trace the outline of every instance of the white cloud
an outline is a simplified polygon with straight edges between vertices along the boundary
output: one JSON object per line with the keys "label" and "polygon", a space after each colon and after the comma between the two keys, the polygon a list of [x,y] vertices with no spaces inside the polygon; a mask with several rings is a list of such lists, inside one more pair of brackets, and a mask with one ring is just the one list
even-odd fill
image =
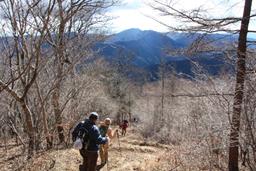
{"label": "white cloud", "polygon": [[114,28],[114,32],[117,31],[117,32],[120,31],[130,28],[138,28],[144,30],[150,30],[163,31],[167,31],[167,29],[162,25],[156,22],[150,18],[146,16],[139,10],[124,10],[120,11],[114,12],[113,11],[112,16],[116,16],[119,17],[112,21],[113,25],[111,26]]}
{"label": "white cloud", "polygon": [[[144,30],[150,30],[148,29],[159,31],[167,31],[167,28],[155,21],[151,18],[146,16],[150,16],[160,20],[170,25],[179,25],[180,23],[176,20],[169,17],[160,17],[156,11],[152,10],[147,4],[153,1],[151,0],[123,0],[123,5],[112,9],[109,13],[110,16],[117,17],[112,22],[113,32],[118,32],[130,28],[138,28]],[[208,14],[214,17],[218,17],[220,18],[224,16],[236,16],[240,17],[242,15],[243,5],[244,1],[238,0],[176,0],[172,0],[173,4],[177,7],[184,10],[188,10],[194,8],[203,7],[201,8],[207,9]],[[256,4],[255,2],[252,9],[255,10]],[[256,25],[253,21],[251,25]],[[171,1],[169,0],[161,0],[164,1]]]}
{"label": "white cloud", "polygon": [[126,29],[133,28],[138,28],[142,30],[154,30],[162,32],[167,31],[166,27],[158,23],[148,16],[152,16],[153,10],[142,1],[144,0],[124,0],[123,2],[123,6],[116,8],[109,13],[109,15],[116,18],[112,22],[112,26],[113,32],[118,32]]}

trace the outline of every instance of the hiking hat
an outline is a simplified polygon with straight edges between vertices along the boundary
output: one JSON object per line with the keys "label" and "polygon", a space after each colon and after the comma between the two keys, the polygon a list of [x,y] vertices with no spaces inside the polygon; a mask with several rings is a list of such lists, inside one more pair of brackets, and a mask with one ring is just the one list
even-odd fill
{"label": "hiking hat", "polygon": [[107,118],[104,120],[105,124],[110,125],[111,123],[111,119],[109,118]]}
{"label": "hiking hat", "polygon": [[89,116],[89,119],[92,120],[96,120],[100,117],[99,116],[97,112],[91,112]]}

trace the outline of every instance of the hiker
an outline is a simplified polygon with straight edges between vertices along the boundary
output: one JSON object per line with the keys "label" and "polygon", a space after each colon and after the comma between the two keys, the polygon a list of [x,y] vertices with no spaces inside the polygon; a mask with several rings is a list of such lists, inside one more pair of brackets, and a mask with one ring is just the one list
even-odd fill
{"label": "hiker", "polygon": [[128,121],[127,120],[123,120],[122,124],[120,125],[121,131],[122,129],[121,135],[124,136],[126,135],[126,130],[128,127]]}
{"label": "hiker", "polygon": [[[118,134],[118,130],[113,131],[111,127],[110,128],[111,120],[110,118],[106,118],[104,121],[104,122],[101,123],[99,127],[100,133],[102,137],[110,137],[108,138],[113,139],[116,133],[117,134]],[[101,144],[100,147],[100,151],[101,165],[105,165],[108,160],[108,150],[110,142],[109,140],[108,143],[104,144]]]}
{"label": "hiker", "polygon": [[85,119],[85,121],[80,122],[73,131],[72,136],[73,141],[78,137],[75,137],[77,127],[82,133],[83,131],[82,136],[78,132],[79,138],[83,139],[82,140],[82,148],[80,149],[80,153],[83,158],[83,164],[79,167],[81,171],[96,171],[97,162],[98,156],[99,145],[101,144],[105,144],[109,141],[109,137],[102,137],[100,134],[99,129],[96,125],[96,123],[98,119],[98,115],[95,111],[89,114],[89,119]]}

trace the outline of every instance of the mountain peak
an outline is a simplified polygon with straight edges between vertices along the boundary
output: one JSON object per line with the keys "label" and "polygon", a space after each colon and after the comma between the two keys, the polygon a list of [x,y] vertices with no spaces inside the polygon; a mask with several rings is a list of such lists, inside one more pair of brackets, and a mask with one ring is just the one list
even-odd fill
{"label": "mountain peak", "polygon": [[128,29],[120,32],[110,37],[106,42],[110,43],[124,41],[129,41],[136,40],[142,36],[143,31],[137,28],[130,28],[132,29]]}
{"label": "mountain peak", "polygon": [[127,32],[142,32],[142,30],[138,28],[129,28],[131,29],[127,29],[120,32],[118,33]]}
{"label": "mountain peak", "polygon": [[104,42],[109,43],[122,42],[135,41],[141,39],[145,37],[165,37],[162,33],[152,30],[141,30],[137,28],[133,28],[125,30],[113,35],[108,39]]}

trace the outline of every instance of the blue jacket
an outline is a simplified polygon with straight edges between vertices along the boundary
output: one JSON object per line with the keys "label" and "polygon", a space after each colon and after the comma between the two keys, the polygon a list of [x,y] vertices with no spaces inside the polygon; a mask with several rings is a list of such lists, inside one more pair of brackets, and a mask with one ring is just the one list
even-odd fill
{"label": "blue jacket", "polygon": [[104,144],[108,141],[106,137],[102,137],[100,134],[99,128],[95,125],[96,124],[88,119],[86,119],[84,125],[85,123],[85,127],[89,132],[89,142],[87,148],[88,151],[97,151],[99,150],[99,146],[100,144]]}

